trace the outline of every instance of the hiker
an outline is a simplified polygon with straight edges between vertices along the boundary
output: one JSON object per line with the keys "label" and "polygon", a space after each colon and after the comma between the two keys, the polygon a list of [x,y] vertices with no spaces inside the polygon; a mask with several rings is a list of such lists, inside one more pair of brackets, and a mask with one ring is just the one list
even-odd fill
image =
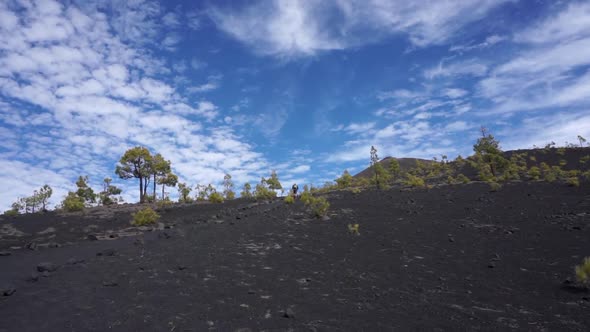
{"label": "hiker", "polygon": [[298,186],[295,182],[292,187],[292,190],[294,197],[297,197]]}

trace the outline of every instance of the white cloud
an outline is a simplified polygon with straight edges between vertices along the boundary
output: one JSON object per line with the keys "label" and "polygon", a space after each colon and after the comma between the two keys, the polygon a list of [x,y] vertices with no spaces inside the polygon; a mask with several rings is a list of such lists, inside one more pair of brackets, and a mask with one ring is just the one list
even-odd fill
{"label": "white cloud", "polygon": [[455,99],[460,98],[468,94],[468,91],[464,90],[465,89],[453,88],[448,88],[443,90],[443,95],[444,95],[451,99]]}
{"label": "white cloud", "polygon": [[491,113],[512,113],[522,111],[542,110],[554,107],[566,107],[575,108],[590,105],[588,94],[590,90],[590,73],[585,69],[590,63],[590,25],[588,12],[590,5],[578,3],[569,5],[562,11],[530,28],[516,34],[516,40],[526,43],[528,47],[509,60],[499,65],[490,72],[490,76],[480,81],[478,85],[478,95],[496,103],[491,109]]}
{"label": "white cloud", "polygon": [[461,131],[465,131],[465,130],[473,128],[473,126],[469,125],[467,122],[463,121],[456,121],[454,122],[448,123],[445,127],[446,131],[452,132]]}
{"label": "white cloud", "polygon": [[559,42],[566,42],[584,36],[590,35],[590,3],[580,1],[571,3],[563,10],[539,23],[530,27],[514,35],[514,40],[518,42],[538,44],[547,44]]}
{"label": "white cloud", "polygon": [[271,2],[260,1],[237,10],[216,8],[210,9],[209,15],[220,29],[251,47],[259,54],[292,57],[312,55],[320,51],[338,50],[373,42],[387,36],[401,34],[406,35],[413,44],[419,47],[446,42],[462,26],[485,16],[489,10],[504,2],[488,0],[484,1],[464,0],[424,3],[390,0],[343,0],[335,2],[315,1],[294,1],[275,0]]}
{"label": "white cloud", "polygon": [[[164,35],[160,29],[159,18],[165,14],[157,4],[147,1],[122,2],[114,10],[114,17],[108,17],[90,2],[81,7],[47,0],[17,9],[4,2],[0,3],[0,56],[0,137],[8,151],[0,154],[0,164],[7,170],[0,180],[9,187],[1,194],[0,209],[5,209],[19,196],[29,195],[46,182],[56,189],[55,202],[68,190],[73,190],[76,176],[89,174],[93,184],[98,184],[105,175],[113,177],[114,163],[127,148],[142,144],[172,160],[173,170],[183,179],[192,183],[220,183],[225,172],[231,173],[237,183],[257,177],[269,163],[230,128],[217,127],[210,124],[219,114],[218,106],[207,100],[193,101],[177,91],[163,61],[142,46],[152,37]],[[115,184],[122,186],[129,199],[137,199],[135,182],[115,179]]]}
{"label": "white cloud", "polygon": [[190,63],[191,67],[196,70],[198,70],[207,67],[207,63],[200,60],[196,58],[193,58]]}
{"label": "white cloud", "polygon": [[506,40],[506,37],[505,37],[498,35],[493,35],[486,37],[486,39],[482,42],[477,44],[463,45],[459,45],[453,46],[449,49],[452,53],[454,51],[463,52],[487,48]]}
{"label": "white cloud", "polygon": [[484,76],[488,70],[488,66],[475,60],[467,60],[465,61],[456,62],[448,64],[445,64],[441,61],[438,66],[428,69],[424,71],[424,76],[429,79],[461,76]]}

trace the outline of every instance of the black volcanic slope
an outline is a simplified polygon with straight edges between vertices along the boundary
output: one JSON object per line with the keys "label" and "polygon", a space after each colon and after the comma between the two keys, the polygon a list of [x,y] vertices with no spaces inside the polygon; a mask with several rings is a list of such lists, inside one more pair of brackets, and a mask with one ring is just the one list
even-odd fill
{"label": "black volcanic slope", "polygon": [[[138,206],[122,206],[114,210],[94,209],[82,214],[59,215],[50,212],[0,220],[0,331],[236,331],[417,330],[471,330],[590,331],[590,294],[563,283],[573,276],[573,267],[590,253],[590,192],[587,182],[578,187],[538,182],[505,183],[501,190],[490,193],[488,184],[478,183],[408,191],[395,188],[387,191],[337,192],[327,196],[331,204],[329,220],[312,219],[300,202],[290,206],[279,200],[261,203],[238,200],[218,205],[209,204],[174,206],[162,211],[160,230],[129,228],[130,212]],[[360,224],[360,236],[349,234],[348,223]]]}

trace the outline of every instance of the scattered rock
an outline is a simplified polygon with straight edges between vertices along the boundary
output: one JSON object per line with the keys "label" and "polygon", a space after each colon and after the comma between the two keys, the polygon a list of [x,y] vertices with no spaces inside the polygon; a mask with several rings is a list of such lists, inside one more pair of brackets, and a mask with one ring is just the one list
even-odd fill
{"label": "scattered rock", "polygon": [[36,243],[32,242],[25,244],[25,248],[32,250],[37,250],[38,245]]}
{"label": "scattered rock", "polygon": [[50,227],[42,231],[38,232],[37,233],[37,234],[42,235],[56,232],[56,229],[54,227]]}
{"label": "scattered rock", "polygon": [[495,268],[496,264],[494,262],[490,262],[487,267],[490,268]]}
{"label": "scattered rock", "polygon": [[183,271],[181,270],[185,270],[189,267],[182,265],[178,265],[177,268],[178,270]]}
{"label": "scattered rock", "polygon": [[295,318],[295,313],[291,308],[287,308],[286,310],[282,312],[282,317],[287,318]]}
{"label": "scattered rock", "polygon": [[85,262],[85,260],[84,259],[70,258],[69,260],[68,258],[67,264],[70,265],[75,265],[80,264]]}
{"label": "scattered rock", "polygon": [[112,249],[107,249],[97,253],[96,255],[99,256],[115,256],[116,254],[116,250]]}
{"label": "scattered rock", "polygon": [[158,238],[164,239],[168,239],[172,237],[166,232],[162,232],[158,234]]}
{"label": "scattered rock", "polygon": [[102,284],[103,286],[108,287],[114,287],[118,286],[118,283],[115,281],[103,281]]}
{"label": "scattered rock", "polygon": [[95,241],[99,240],[97,236],[98,235],[93,234],[89,234],[87,237],[88,240]]}
{"label": "scattered rock", "polygon": [[49,262],[43,262],[37,265],[37,271],[40,272],[52,272],[58,269],[58,267],[56,264]]}
{"label": "scattered rock", "polygon": [[11,254],[11,252],[5,251],[0,251],[0,256],[10,256]]}
{"label": "scattered rock", "polygon": [[16,291],[16,288],[12,287],[7,287],[3,289],[2,288],[2,292],[1,290],[3,296],[9,296],[13,295]]}
{"label": "scattered rock", "polygon": [[39,279],[39,274],[35,272],[33,272],[26,280],[26,281],[31,282],[37,282]]}

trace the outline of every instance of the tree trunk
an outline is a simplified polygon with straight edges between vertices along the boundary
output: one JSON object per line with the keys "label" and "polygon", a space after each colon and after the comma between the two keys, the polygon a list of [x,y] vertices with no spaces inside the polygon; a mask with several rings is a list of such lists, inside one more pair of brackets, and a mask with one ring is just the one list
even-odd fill
{"label": "tree trunk", "polygon": [[153,181],[153,201],[156,202],[156,174],[152,175],[154,176]]}
{"label": "tree trunk", "polygon": [[162,194],[161,199],[164,200],[165,196],[164,198],[165,192],[165,184],[162,184]]}
{"label": "tree trunk", "polygon": [[140,203],[144,203],[143,185],[143,181],[142,177],[139,177],[140,194]]}

